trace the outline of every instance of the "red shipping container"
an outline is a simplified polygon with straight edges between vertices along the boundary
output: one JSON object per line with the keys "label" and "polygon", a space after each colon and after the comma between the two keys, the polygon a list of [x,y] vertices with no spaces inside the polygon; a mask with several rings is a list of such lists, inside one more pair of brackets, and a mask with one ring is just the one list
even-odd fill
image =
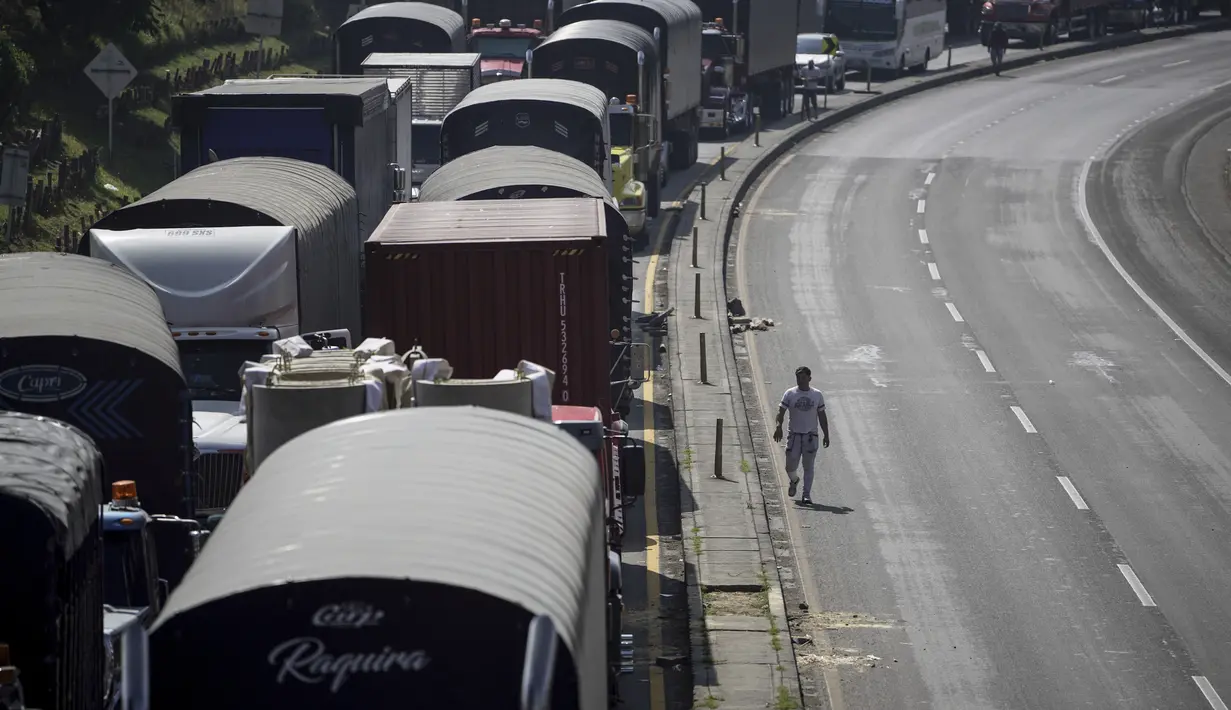
{"label": "red shipping container", "polygon": [[526,359],[556,371],[553,399],[555,404],[610,407],[610,338],[605,204],[596,197],[524,200],[487,200],[399,204],[392,207],[367,241],[365,252],[365,335],[391,338],[403,352],[417,343],[431,356],[446,358],[459,378],[487,378]]}

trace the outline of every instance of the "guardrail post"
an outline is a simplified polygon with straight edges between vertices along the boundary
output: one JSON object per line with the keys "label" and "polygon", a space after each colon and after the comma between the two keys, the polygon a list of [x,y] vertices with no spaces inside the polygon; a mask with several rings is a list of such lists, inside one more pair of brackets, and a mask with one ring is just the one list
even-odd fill
{"label": "guardrail post", "polygon": [[953,48],[951,43],[947,51],[947,69],[952,68],[952,58]]}
{"label": "guardrail post", "polygon": [[[708,384],[707,359],[705,333],[700,333],[700,380],[702,384]],[[699,281],[699,274],[698,276],[698,283]]]}
{"label": "guardrail post", "polygon": [[724,181],[726,180],[725,173],[725,160],[726,156],[725,151],[725,146],[720,146],[720,158],[719,162],[720,170],[720,180]]}
{"label": "guardrail post", "polygon": [[723,478],[722,467],[722,450],[723,428],[723,419],[718,418],[716,422],[715,441],[714,477],[719,479]]}
{"label": "guardrail post", "polygon": [[706,193],[707,183],[703,182],[700,185],[701,190],[700,199],[700,220],[707,220],[706,213]]}
{"label": "guardrail post", "polygon": [[754,116],[755,131],[754,138],[754,147],[760,147],[761,117],[759,111]]}
{"label": "guardrail post", "polygon": [[865,89],[867,93],[870,93],[871,77],[872,70],[870,60],[866,68],[866,85]]}
{"label": "guardrail post", "polygon": [[699,228],[694,225],[692,233],[692,260],[691,264],[692,268],[699,268],[698,261],[698,238]]}
{"label": "guardrail post", "polygon": [[[694,318],[701,319],[701,274],[696,272],[695,277],[694,300]],[[702,333],[702,350],[704,350],[704,336]],[[704,358],[703,361],[703,371],[704,373]]]}

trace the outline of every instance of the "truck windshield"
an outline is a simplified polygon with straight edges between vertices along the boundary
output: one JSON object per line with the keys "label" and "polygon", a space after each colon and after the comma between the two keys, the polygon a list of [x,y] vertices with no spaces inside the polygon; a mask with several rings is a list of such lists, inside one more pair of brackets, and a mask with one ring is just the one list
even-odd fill
{"label": "truck windshield", "polygon": [[524,59],[527,51],[533,47],[533,39],[526,37],[481,37],[476,37],[474,51],[484,57],[496,57],[518,59]]}
{"label": "truck windshield", "polygon": [[182,367],[193,400],[239,401],[241,392],[240,369],[245,361],[259,361],[260,357],[271,352],[272,340],[191,339],[177,341]]}
{"label": "truck windshield", "polygon": [[720,33],[705,32],[702,36],[702,57],[708,59],[715,61],[719,61],[725,56],[732,54],[728,50],[727,43]]}
{"label": "truck windshield", "polygon": [[441,125],[437,123],[431,124],[413,124],[412,129],[412,160],[416,164],[440,165],[440,141]]}
{"label": "truck windshield", "polygon": [[612,146],[632,147],[633,117],[632,113],[614,113],[609,115],[610,137]]}
{"label": "truck windshield", "polygon": [[880,41],[895,41],[899,33],[894,4],[849,2],[832,2],[827,5],[825,29],[845,40]]}
{"label": "truck windshield", "polygon": [[106,532],[103,537],[104,547],[104,603],[114,606],[138,608],[148,606],[153,602],[149,598],[149,584],[142,529]]}

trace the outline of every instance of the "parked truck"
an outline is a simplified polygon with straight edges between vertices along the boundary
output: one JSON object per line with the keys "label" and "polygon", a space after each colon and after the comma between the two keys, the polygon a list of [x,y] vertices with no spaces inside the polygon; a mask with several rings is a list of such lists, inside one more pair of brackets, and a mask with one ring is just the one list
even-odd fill
{"label": "parked truck", "polygon": [[412,132],[411,195],[440,165],[440,134],[442,119],[468,94],[481,85],[480,55],[473,53],[426,53],[422,54],[400,53],[372,53],[362,62],[363,75],[405,77],[411,81],[412,107]]}
{"label": "parked truck", "polygon": [[135,480],[143,488],[150,511],[194,517],[190,468],[192,416],[187,384],[160,303],[151,288],[123,267],[73,254],[35,252],[0,255],[0,367],[0,409],[60,419],[90,435],[106,462],[106,484],[125,479]]}
{"label": "parked truck", "polygon": [[745,103],[760,110],[764,120],[773,120],[792,113],[794,106],[793,74],[795,66],[795,51],[798,22],[797,0],[693,0],[700,9],[704,21],[702,39],[702,69],[707,87],[727,86],[732,101]]}
{"label": "parked truck", "polygon": [[[446,708],[603,708],[614,702],[611,646],[620,647],[618,568],[607,548],[604,496],[593,454],[557,427],[525,416],[478,407],[430,407],[377,413],[343,420],[307,432],[275,451],[263,464],[150,632],[148,676],[153,706],[188,710],[239,707],[381,708],[399,706]],[[483,682],[468,681],[475,669],[474,638],[483,638]],[[406,475],[406,461],[416,461],[414,475]]]}
{"label": "parked truck", "polygon": [[588,197],[602,199],[605,204],[608,259],[608,307],[609,327],[618,337],[612,337],[611,361],[612,401],[616,410],[627,417],[635,387],[630,378],[632,330],[633,242],[620,209],[598,176],[586,164],[567,156],[544,148],[517,146],[497,146],[467,154],[445,165],[425,183],[420,193],[420,202],[443,202],[461,200],[535,199]]}
{"label": "parked truck", "polygon": [[661,201],[661,190],[667,179],[667,161],[664,157],[664,123],[661,98],[662,82],[656,42],[651,34],[631,23],[606,20],[582,20],[561,28],[532,52],[531,76],[578,81],[596,87],[606,99],[613,155],[630,155],[634,170],[634,177],[646,187],[647,217],[657,217]]}
{"label": "parked truck", "polygon": [[539,44],[546,36],[542,21],[537,19],[529,26],[524,23],[514,24],[512,20],[505,18],[484,24],[482,18],[474,17],[471,21],[471,26],[468,44],[471,50],[482,55],[482,80],[484,84],[523,78],[527,53]]}
{"label": "parked truck", "polygon": [[[564,25],[587,20],[607,20],[625,22],[642,28],[654,38],[661,69],[658,112],[662,119],[663,140],[667,145],[668,166],[675,171],[691,167],[697,160],[702,98],[702,75],[695,69],[701,66],[702,21],[700,12],[692,0],[594,0],[569,9],[563,16]],[[678,74],[672,75],[671,68],[678,68]]]}
{"label": "parked truck", "polygon": [[391,101],[387,79],[380,77],[327,78],[283,78],[252,80],[229,80],[217,87],[173,97],[173,121],[181,130],[181,175],[217,159],[259,156],[291,158],[328,167],[353,185],[358,203],[361,238],[365,238],[390,205],[405,198],[404,169],[396,163],[390,135],[396,132],[396,115],[413,115],[412,92],[403,89],[396,114],[390,111]]}
{"label": "parked truck", "polygon": [[187,393],[192,404],[193,472],[196,480],[195,505],[205,516],[222,510],[234,496],[244,481],[245,431],[239,408],[241,397],[239,372],[245,361],[258,361],[280,338],[320,331],[325,340],[342,345],[361,328],[360,291],[362,246],[354,191],[340,176],[319,165],[290,159],[257,157],[227,160],[203,166],[101,219],[80,244],[79,253],[126,266],[153,287],[164,309],[163,330],[169,328],[188,382]]}
{"label": "parked truck", "polygon": [[333,38],[333,73],[340,75],[357,75],[362,73],[362,62],[369,55],[376,52],[417,53],[441,53],[462,52],[466,51],[466,27],[461,15],[449,8],[421,2],[387,2],[368,7],[349,18],[334,31]]}
{"label": "parked truck", "polygon": [[1116,0],[984,0],[981,11],[980,38],[984,45],[988,44],[993,25],[999,23],[1004,27],[1010,38],[1021,39],[1038,46],[1045,46],[1053,43],[1062,37],[1077,38],[1097,38],[1107,34],[1109,15]]}

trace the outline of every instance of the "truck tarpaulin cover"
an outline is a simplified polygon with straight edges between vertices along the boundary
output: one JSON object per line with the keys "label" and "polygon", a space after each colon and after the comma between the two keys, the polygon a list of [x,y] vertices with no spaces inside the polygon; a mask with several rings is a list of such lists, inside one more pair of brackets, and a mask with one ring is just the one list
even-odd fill
{"label": "truck tarpaulin cover", "polygon": [[659,29],[658,53],[664,73],[672,76],[662,97],[667,109],[666,118],[673,119],[696,108],[701,101],[701,46],[702,24],[701,14],[692,0],[596,0],[572,8],[564,15],[563,22],[567,24],[584,20],[613,20],[635,24],[652,35],[655,29]]}
{"label": "truck tarpaulin cover", "polygon": [[99,514],[102,497],[103,461],[87,435],[59,421],[15,412],[0,412],[0,540],[0,609],[10,610],[0,615],[0,640],[9,645],[13,662],[20,670],[27,707],[66,708],[95,707],[95,703],[73,704],[69,698],[103,698],[103,600]]}
{"label": "truck tarpaulin cover", "polygon": [[468,94],[444,119],[441,136],[441,155],[444,163],[477,150],[500,145],[532,145],[551,149],[587,163],[600,175],[605,175],[609,161],[609,134],[607,102],[601,91],[578,82],[543,79],[526,79],[513,82],[500,82],[481,87]]}
{"label": "truck tarpaulin cover", "polygon": [[391,209],[366,244],[365,333],[379,333],[408,348],[418,342],[426,351],[449,361],[456,377],[487,379],[525,359],[556,371],[553,403],[605,407],[609,399],[609,338],[605,203],[595,198],[473,201],[400,204]]}
{"label": "truck tarpaulin cover", "polygon": [[[623,101],[627,95],[638,95],[644,90],[647,95],[638,99],[657,113],[660,109],[661,94],[660,67],[656,45],[652,36],[641,28],[626,22],[602,20],[584,20],[560,28],[533,51],[533,76],[578,81],[598,88],[606,98],[617,98]],[[638,65],[638,52],[644,53],[645,66]]]}
{"label": "truck tarpaulin cover", "polygon": [[73,254],[23,253],[0,256],[0,370],[0,408],[57,418],[80,429],[93,438],[106,464],[107,483],[127,478],[136,481],[144,507],[153,513],[180,513],[183,494],[182,472],[187,471],[191,449],[191,403],[175,346],[155,292],[125,268]]}
{"label": "truck tarpaulin cover", "polygon": [[370,6],[351,17],[334,31],[333,43],[334,53],[333,73],[343,75],[362,75],[361,64],[368,55],[375,52],[466,52],[466,36],[465,23],[459,13],[447,8],[420,2],[391,2]]}
{"label": "truck tarpaulin cover", "polygon": [[473,406],[396,410],[347,419],[312,430],[283,445],[261,464],[153,625],[150,642],[152,707],[188,710],[228,708],[400,708],[517,708],[528,629],[533,614],[549,615],[559,633],[553,708],[605,708],[605,558],[600,476],[593,456],[562,430],[531,418]]}

